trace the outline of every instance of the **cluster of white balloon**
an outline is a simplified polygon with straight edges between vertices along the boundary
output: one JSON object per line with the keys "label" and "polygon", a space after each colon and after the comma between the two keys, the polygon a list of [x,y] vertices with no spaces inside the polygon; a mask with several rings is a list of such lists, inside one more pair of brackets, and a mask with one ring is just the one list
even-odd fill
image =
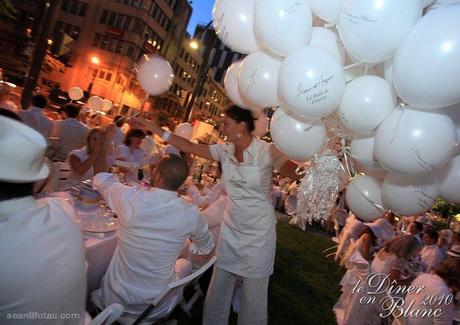
{"label": "cluster of white balloon", "polygon": [[[113,106],[113,102],[108,99],[104,99],[98,96],[93,96],[88,99],[87,103],[87,107],[92,110],[96,112],[101,112],[101,111],[105,113],[109,112],[112,108]],[[77,87],[71,87],[68,92],[69,98],[72,100],[77,101],[83,98],[84,94],[83,90],[81,88]]]}
{"label": "cluster of white balloon", "polygon": [[440,196],[454,203],[460,203],[460,158],[458,148],[460,135],[460,0],[216,0],[213,11],[213,24],[218,37],[233,50],[247,54],[245,58],[229,67],[224,82],[227,95],[235,104],[255,111],[264,107],[279,107],[275,112],[270,125],[272,138],[279,149],[291,158],[301,161],[309,160],[325,146],[327,129],[323,119],[336,111],[343,125],[352,133],[351,155],[364,166],[366,175],[354,177],[347,189],[347,204],[358,217],[370,221],[382,216],[387,209],[402,215],[420,214],[430,208]]}

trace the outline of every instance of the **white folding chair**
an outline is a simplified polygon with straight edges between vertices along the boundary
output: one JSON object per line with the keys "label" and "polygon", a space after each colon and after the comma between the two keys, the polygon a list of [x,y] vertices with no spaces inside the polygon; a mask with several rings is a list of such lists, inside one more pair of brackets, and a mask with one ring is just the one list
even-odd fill
{"label": "white folding chair", "polygon": [[49,162],[50,172],[50,176],[46,184],[43,189],[44,192],[52,192],[57,191],[67,185],[71,174],[70,165],[66,162]]}
{"label": "white folding chair", "polygon": [[98,314],[94,319],[90,319],[89,314],[87,320],[85,321],[85,325],[109,325],[113,323],[120,317],[124,310],[123,306],[121,304],[115,303],[107,307]]}
{"label": "white folding chair", "polygon": [[192,307],[194,302],[203,294],[198,284],[198,280],[201,275],[210,268],[211,268],[217,259],[214,255],[209,261],[191,274],[181,279],[172,282],[161,291],[161,292],[154,300],[144,311],[141,315],[135,318],[135,315],[124,315],[118,319],[118,322],[122,324],[131,324],[135,325],[140,324],[150,324],[154,321],[157,321],[168,316],[169,315],[159,315],[159,318],[148,319],[148,323],[143,321],[147,317],[169,292],[180,288],[184,288],[193,283],[195,287],[195,293],[187,303],[183,296],[179,302],[184,311],[188,313]]}

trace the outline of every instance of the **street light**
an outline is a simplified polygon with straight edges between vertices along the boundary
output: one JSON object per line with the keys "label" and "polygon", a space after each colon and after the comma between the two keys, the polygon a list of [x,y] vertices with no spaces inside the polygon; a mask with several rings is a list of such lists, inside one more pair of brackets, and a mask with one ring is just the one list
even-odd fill
{"label": "street light", "polygon": [[[212,21],[206,25],[198,36],[201,38],[204,32],[202,44],[204,47],[202,63],[199,69],[196,83],[193,92],[189,101],[184,101],[185,115],[183,121],[188,122],[191,116],[192,110],[194,105],[197,98],[201,93],[207,76],[208,67],[208,63],[210,56],[212,50],[215,44],[217,39],[216,35],[213,30],[208,29],[212,22]],[[198,45],[197,41],[192,41],[190,44],[191,47],[196,46],[198,49]]]}
{"label": "street light", "polygon": [[190,47],[195,50],[197,50],[199,48],[199,44],[196,40],[192,40],[190,43]]}
{"label": "street light", "polygon": [[[91,93],[97,74],[98,71],[95,69],[94,68],[93,73],[92,79],[87,89],[88,97],[88,98],[91,97]],[[94,56],[91,58],[91,62],[96,68],[100,63],[100,61],[98,57]]]}

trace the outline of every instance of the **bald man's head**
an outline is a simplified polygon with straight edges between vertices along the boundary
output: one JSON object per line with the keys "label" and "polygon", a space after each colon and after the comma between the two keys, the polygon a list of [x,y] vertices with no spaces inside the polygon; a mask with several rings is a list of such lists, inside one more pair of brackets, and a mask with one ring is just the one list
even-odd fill
{"label": "bald man's head", "polygon": [[184,182],[188,176],[189,172],[189,165],[185,159],[178,155],[171,154],[163,156],[161,160],[158,163],[154,171],[153,178],[154,182],[153,186],[162,188],[173,191],[177,191]]}

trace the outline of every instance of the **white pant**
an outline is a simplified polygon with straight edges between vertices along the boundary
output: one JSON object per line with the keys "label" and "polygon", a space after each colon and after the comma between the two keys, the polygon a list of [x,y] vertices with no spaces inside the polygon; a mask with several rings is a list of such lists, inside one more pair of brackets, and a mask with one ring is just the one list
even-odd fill
{"label": "white pant", "polygon": [[[226,271],[217,267],[214,267],[212,278],[207,293],[204,306],[203,325],[224,325],[228,323],[229,313],[237,275]],[[238,325],[263,325],[267,324],[267,301],[269,277],[255,279],[251,278],[242,277],[242,289],[241,306],[238,318]]]}

